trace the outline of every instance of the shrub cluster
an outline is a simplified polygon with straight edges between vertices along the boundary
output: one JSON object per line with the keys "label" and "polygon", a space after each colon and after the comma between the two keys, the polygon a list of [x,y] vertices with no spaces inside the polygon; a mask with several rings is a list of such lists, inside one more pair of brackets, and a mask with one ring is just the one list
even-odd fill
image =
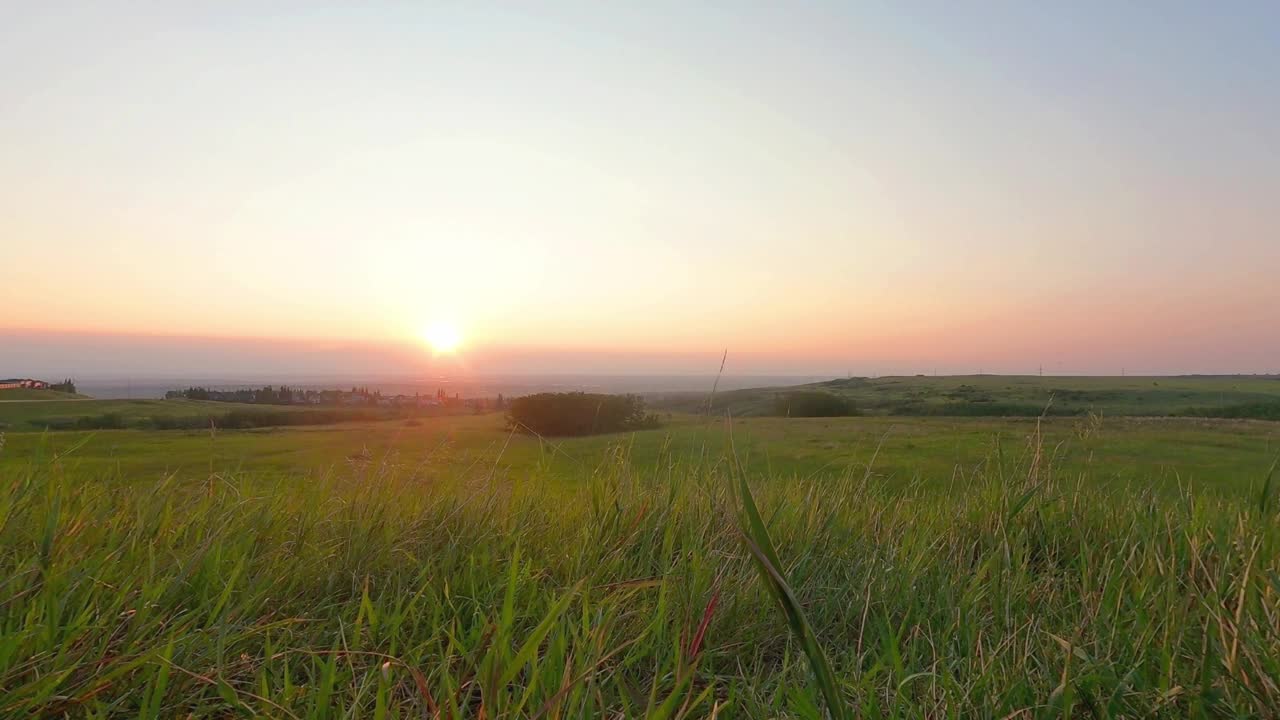
{"label": "shrub cluster", "polygon": [[113,429],[123,429],[127,426],[125,417],[121,414],[112,412],[93,416],[84,416],[72,418],[51,418],[41,423],[49,430],[90,430]]}
{"label": "shrub cluster", "polygon": [[1086,415],[1089,410],[1059,406],[1049,406],[1032,403],[955,401],[932,403],[916,400],[878,404],[876,408],[891,416],[976,417],[1073,417]]}
{"label": "shrub cluster", "polygon": [[517,398],[511,401],[508,416],[508,426],[517,431],[548,436],[576,436],[656,428],[659,423],[657,416],[646,412],[643,399],[636,394],[618,395],[571,392],[567,393],[543,393]]}
{"label": "shrub cluster", "polygon": [[844,397],[821,391],[794,391],[780,394],[775,399],[775,414],[786,417],[836,417],[856,415],[856,407],[852,401]]}
{"label": "shrub cluster", "polygon": [[1280,402],[1254,402],[1230,405],[1219,407],[1190,407],[1175,414],[1182,416],[1213,418],[1240,419],[1280,420]]}

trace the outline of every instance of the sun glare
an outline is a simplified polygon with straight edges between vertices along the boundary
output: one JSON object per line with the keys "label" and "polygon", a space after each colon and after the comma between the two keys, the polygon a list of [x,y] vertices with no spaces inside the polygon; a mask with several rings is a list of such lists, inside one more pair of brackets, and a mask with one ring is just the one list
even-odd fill
{"label": "sun glare", "polygon": [[431,348],[438,353],[452,353],[459,347],[462,339],[457,327],[450,323],[438,322],[425,327],[422,337]]}

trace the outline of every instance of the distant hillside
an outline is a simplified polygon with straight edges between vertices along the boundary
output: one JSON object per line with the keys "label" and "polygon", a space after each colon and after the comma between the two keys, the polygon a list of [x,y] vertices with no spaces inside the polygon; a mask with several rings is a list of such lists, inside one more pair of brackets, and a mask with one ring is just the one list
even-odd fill
{"label": "distant hillside", "polygon": [[28,401],[51,400],[66,400],[89,399],[88,395],[68,393],[53,390],[43,389],[15,388],[0,389],[0,401]]}
{"label": "distant hillside", "polygon": [[[711,411],[719,416],[727,412],[738,417],[777,415],[779,395],[800,390],[827,392],[853,403],[855,414],[914,416],[1036,416],[1047,411],[1051,415],[1082,415],[1090,412],[1119,416],[1181,416],[1280,419],[1280,376],[1064,377],[974,375],[970,376],[926,376],[841,379],[797,386],[754,388],[717,393],[711,403]],[[653,408],[674,412],[704,413],[708,408],[707,393],[651,394],[648,399]]]}
{"label": "distant hillside", "polygon": [[122,429],[207,430],[212,426],[225,429],[241,429],[298,425],[317,425],[344,422],[405,419],[457,414],[472,414],[474,410],[463,406],[416,408],[374,406],[322,407],[307,405],[269,405],[174,399],[170,400],[148,399],[106,400],[86,399],[70,402],[39,400],[0,402],[0,431],[24,432],[54,430],[109,430]]}

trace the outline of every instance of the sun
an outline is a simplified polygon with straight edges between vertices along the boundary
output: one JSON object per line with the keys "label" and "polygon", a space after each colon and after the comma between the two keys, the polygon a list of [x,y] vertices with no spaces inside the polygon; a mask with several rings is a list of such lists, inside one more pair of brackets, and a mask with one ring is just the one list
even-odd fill
{"label": "sun", "polygon": [[437,353],[451,353],[457,350],[463,340],[458,329],[454,324],[446,322],[436,322],[426,327],[421,334],[424,341]]}

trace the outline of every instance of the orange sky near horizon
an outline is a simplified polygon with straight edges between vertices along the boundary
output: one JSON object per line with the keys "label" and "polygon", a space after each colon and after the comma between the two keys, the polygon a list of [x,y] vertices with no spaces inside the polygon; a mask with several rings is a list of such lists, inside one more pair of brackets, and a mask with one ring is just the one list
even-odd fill
{"label": "orange sky near horizon", "polygon": [[[464,337],[455,357],[441,357],[422,339],[422,325],[385,335],[338,332],[329,336],[282,333],[251,336],[184,331],[131,333],[126,329],[37,329],[27,337],[135,337],[152,344],[199,347],[217,343],[233,356],[240,350],[249,351],[265,343],[300,356],[323,355],[340,349],[373,359],[378,370],[430,371],[442,368],[451,371],[679,372],[714,373],[722,350],[728,350],[730,372],[794,374],[886,374],[999,372],[1032,374],[1042,367],[1048,373],[1089,374],[1208,372],[1274,372],[1280,348],[1273,334],[1255,334],[1255,341],[1238,344],[1234,338],[1271,325],[1275,309],[1253,302],[1245,292],[1235,298],[1181,297],[1155,307],[1141,302],[1141,293],[1122,293],[1103,298],[1062,297],[1013,309],[997,305],[959,308],[929,316],[890,315],[888,323],[870,307],[860,314],[831,308],[785,327],[777,322],[785,317],[717,326],[710,332],[689,335],[654,327],[647,336],[630,325],[631,334],[612,337],[562,331],[585,341],[550,343],[533,336],[486,335],[463,315],[451,315]],[[6,333],[0,328],[0,346]]]}
{"label": "orange sky near horizon", "polygon": [[[522,356],[576,371],[658,366],[699,370],[726,348],[748,368],[841,374],[879,368],[1031,371],[1042,365],[1094,372],[1138,366],[1161,372],[1274,370],[1280,356],[1280,209],[1280,87],[1272,81],[1280,50],[1265,30],[1280,22],[1276,9],[1168,8],[1162,17],[1106,4],[1007,9],[998,15],[942,6],[927,18],[904,8],[857,8],[821,1],[801,9],[552,6],[539,10],[450,7],[283,8],[270,16],[234,2],[214,12],[174,6],[143,12],[109,2],[70,9],[20,8],[0,36],[0,340],[59,335],[217,339],[248,354],[262,340],[378,348],[388,365],[432,362],[422,329],[436,322],[455,325],[473,366],[517,367]],[[0,359],[45,357],[10,340]]]}

